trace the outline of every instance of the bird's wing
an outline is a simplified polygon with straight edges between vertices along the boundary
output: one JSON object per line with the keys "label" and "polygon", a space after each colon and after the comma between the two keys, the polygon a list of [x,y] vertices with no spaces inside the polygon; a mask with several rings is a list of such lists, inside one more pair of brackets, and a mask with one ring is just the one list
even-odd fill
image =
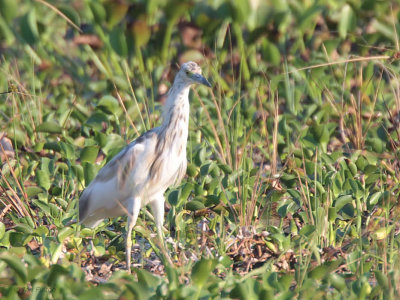
{"label": "bird's wing", "polygon": [[128,145],[122,150],[100,170],[96,177],[83,192],[79,201],[79,216],[80,222],[92,226],[106,217],[115,217],[126,213],[121,205],[132,193],[134,189],[134,185],[139,185],[146,180],[149,168],[154,158],[154,151],[157,140],[157,127],[147,132]]}

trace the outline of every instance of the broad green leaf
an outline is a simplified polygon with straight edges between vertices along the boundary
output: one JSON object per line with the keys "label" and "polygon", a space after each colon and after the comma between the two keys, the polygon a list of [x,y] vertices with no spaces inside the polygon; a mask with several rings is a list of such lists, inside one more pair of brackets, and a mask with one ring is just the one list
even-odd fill
{"label": "broad green leaf", "polygon": [[62,133],[62,127],[56,123],[55,122],[47,121],[49,122],[44,122],[37,126],[36,131],[38,132],[42,132],[49,133],[58,134]]}
{"label": "broad green leaf", "polygon": [[73,6],[64,4],[62,4],[57,6],[57,8],[73,23],[77,26],[79,27],[80,25],[80,19],[79,15],[73,8]]}
{"label": "broad green leaf", "polygon": [[114,27],[117,24],[124,18],[127,12],[129,7],[128,3],[127,3],[120,1],[109,1],[106,3],[107,21],[110,28]]}
{"label": "broad green leaf", "polygon": [[20,26],[21,34],[24,39],[28,44],[32,45],[36,43],[39,39],[39,33],[37,24],[36,13],[34,9],[30,9],[20,20]]}
{"label": "broad green leaf", "polygon": [[89,4],[89,6],[91,10],[93,15],[96,22],[101,24],[106,18],[107,14],[102,2],[96,1],[90,1]]}
{"label": "broad green leaf", "polygon": [[90,163],[83,163],[84,176],[85,180],[85,185],[88,186],[90,182],[94,179],[97,173],[97,169],[95,165]]}
{"label": "broad green leaf", "polygon": [[388,277],[379,270],[375,270],[374,273],[377,281],[379,285],[382,289],[383,290],[387,290],[389,287],[389,282]]}
{"label": "broad green leaf", "polygon": [[73,159],[74,157],[75,151],[74,147],[71,144],[67,143],[61,142],[59,143],[61,150],[62,155],[63,153],[64,158],[69,159]]}
{"label": "broad green leaf", "polygon": [[9,255],[3,252],[1,256],[0,254],[0,260],[5,262],[7,265],[22,282],[25,283],[27,279],[27,270],[25,266],[22,261],[18,258],[14,256]]}
{"label": "broad green leaf", "polygon": [[115,114],[118,112],[119,108],[119,103],[117,99],[110,95],[105,95],[100,99],[98,104],[96,105],[105,112],[109,114]]}
{"label": "broad green leaf", "polygon": [[195,285],[201,289],[205,283],[212,273],[213,269],[215,268],[216,262],[215,260],[209,259],[201,259],[200,261],[196,262],[192,269],[192,276],[191,274],[192,281]]}
{"label": "broad green leaf", "polygon": [[302,227],[299,233],[301,235],[307,236],[307,237],[315,231],[315,226],[314,226],[310,224],[305,224],[303,228]]}
{"label": "broad green leaf", "polygon": [[81,162],[85,162],[93,164],[96,161],[99,150],[99,146],[94,145],[92,146],[88,146],[82,149],[80,154],[80,158]]}
{"label": "broad green leaf", "polygon": [[196,211],[202,209],[206,208],[205,207],[205,206],[202,202],[195,200],[194,200],[187,202],[186,207],[186,209],[187,209],[191,211]]}
{"label": "broad green leaf", "polygon": [[336,212],[340,211],[341,208],[345,205],[351,202],[352,202],[353,198],[352,195],[343,195],[345,196],[341,196],[335,200],[334,206],[336,210]]}
{"label": "broad green leaf", "polygon": [[136,47],[141,48],[139,47],[145,46],[148,42],[151,36],[151,31],[145,19],[137,19],[131,26],[131,30],[134,40]]}
{"label": "broad green leaf", "polygon": [[12,19],[13,20],[17,13],[18,9],[18,5],[17,1],[11,0],[0,0],[0,12],[1,16],[5,19],[7,23],[11,23]]}
{"label": "broad green leaf", "polygon": [[340,18],[338,26],[338,31],[341,38],[344,39],[347,37],[347,34],[351,28],[353,20],[352,21],[353,17],[354,19],[352,7],[348,4],[344,4],[341,11]]}
{"label": "broad green leaf", "polygon": [[5,233],[5,226],[3,222],[0,222],[0,240],[4,237]]}
{"label": "broad green leaf", "polygon": [[39,186],[46,190],[46,191],[50,188],[51,184],[50,179],[48,172],[41,170],[37,170],[36,173],[36,181],[38,185]]}
{"label": "broad green leaf", "polygon": [[60,243],[61,243],[68,237],[74,234],[74,229],[70,227],[65,227],[58,231],[57,238]]}
{"label": "broad green leaf", "polygon": [[55,287],[60,276],[64,276],[69,274],[68,270],[62,266],[57,264],[55,264],[51,266],[49,274],[47,278],[47,282],[48,286],[53,287]]}
{"label": "broad green leaf", "polygon": [[39,187],[37,186],[30,186],[25,189],[28,197],[34,197],[40,193],[44,191]]}
{"label": "broad green leaf", "polygon": [[137,274],[138,280],[139,283],[143,284],[149,288],[153,288],[159,285],[160,281],[161,281],[160,277],[158,277],[147,271],[142,269],[134,268],[134,272]]}
{"label": "broad green leaf", "polygon": [[338,274],[334,273],[330,273],[332,274],[329,274],[329,280],[332,285],[336,290],[341,291],[345,289],[346,287],[346,282],[344,278]]}
{"label": "broad green leaf", "polygon": [[120,27],[116,27],[110,32],[109,37],[109,41],[112,48],[115,52],[117,54],[122,57],[126,57],[128,54],[128,46],[126,41],[126,37],[124,32]]}

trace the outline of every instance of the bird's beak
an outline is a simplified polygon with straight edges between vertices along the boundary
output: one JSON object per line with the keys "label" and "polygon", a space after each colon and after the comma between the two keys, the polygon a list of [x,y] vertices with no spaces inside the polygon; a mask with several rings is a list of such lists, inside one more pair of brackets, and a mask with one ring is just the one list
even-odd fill
{"label": "bird's beak", "polygon": [[199,74],[193,74],[192,79],[195,81],[208,87],[212,87],[208,80],[206,78]]}

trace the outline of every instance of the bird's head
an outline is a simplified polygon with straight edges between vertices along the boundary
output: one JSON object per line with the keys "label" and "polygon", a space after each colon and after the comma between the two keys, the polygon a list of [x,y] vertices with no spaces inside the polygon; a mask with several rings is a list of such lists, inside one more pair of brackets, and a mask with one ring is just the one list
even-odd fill
{"label": "bird's head", "polygon": [[185,84],[189,85],[194,84],[202,84],[208,86],[206,87],[211,87],[211,85],[207,80],[206,78],[202,76],[202,72],[201,68],[194,62],[191,61],[184,63],[181,67],[177,75],[177,79],[182,80]]}

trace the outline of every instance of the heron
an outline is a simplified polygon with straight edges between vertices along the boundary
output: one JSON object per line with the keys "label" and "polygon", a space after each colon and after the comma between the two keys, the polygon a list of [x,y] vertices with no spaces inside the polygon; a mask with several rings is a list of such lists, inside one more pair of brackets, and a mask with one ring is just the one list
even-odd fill
{"label": "heron", "polygon": [[164,207],[165,201],[164,194],[168,187],[179,184],[185,175],[187,166],[186,149],[189,126],[189,89],[194,84],[202,84],[210,88],[212,86],[203,75],[200,67],[194,62],[189,61],[183,64],[175,77],[173,85],[168,92],[162,115],[163,120],[161,125],[146,132],[125,147],[102,168],[82,193],[79,200],[79,215],[80,223],[88,227],[94,228],[106,218],[114,218],[128,214],[126,245],[126,268],[130,274],[132,241],[131,236],[141,208],[149,204],[154,219],[158,236],[163,244],[163,235]]}

